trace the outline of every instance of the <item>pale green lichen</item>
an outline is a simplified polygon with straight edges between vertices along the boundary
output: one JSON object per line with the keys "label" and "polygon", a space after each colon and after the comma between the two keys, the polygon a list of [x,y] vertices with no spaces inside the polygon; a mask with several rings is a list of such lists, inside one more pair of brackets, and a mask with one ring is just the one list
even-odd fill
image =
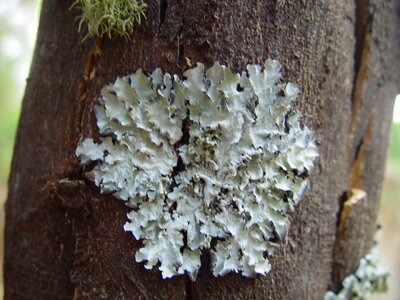
{"label": "pale green lichen", "polygon": [[118,78],[114,83],[103,88],[99,104],[96,108],[97,123],[101,136],[98,142],[87,139],[77,147],[76,153],[82,163],[97,162],[89,175],[102,192],[109,192],[132,208],[124,228],[132,233],[136,239],[143,240],[143,247],[136,252],[136,262],[143,262],[149,270],[157,265],[165,279],[186,272],[194,280],[200,267],[200,256],[203,250],[210,249],[212,272],[216,277],[231,272],[241,272],[245,277],[268,273],[271,268],[268,258],[279,245],[276,240],[285,240],[289,226],[289,213],[302,198],[309,184],[308,177],[318,153],[311,131],[299,122],[300,114],[292,109],[291,105],[300,90],[294,83],[280,83],[280,66],[277,61],[267,60],[263,68],[258,65],[247,65],[247,72],[233,73],[230,68],[216,63],[206,71],[202,63],[184,73],[184,80],[157,69],[148,77],[140,70],[126,77]]}
{"label": "pale green lichen", "polygon": [[325,296],[325,300],[372,300],[375,293],[383,292],[387,291],[387,281],[389,274],[387,271],[378,267],[377,258],[377,249],[374,247],[371,252],[361,259],[358,267],[354,274],[347,276],[342,282],[342,288],[336,295],[333,291],[328,291]]}
{"label": "pale green lichen", "polygon": [[145,18],[145,12],[147,8],[147,4],[142,0],[75,0],[72,6],[80,9],[81,11],[79,26],[79,31],[82,31],[83,27],[87,27],[87,33],[84,39],[96,36],[101,37],[106,34],[108,37],[119,36],[127,38],[133,33],[133,30],[136,25],[140,25],[143,18]]}

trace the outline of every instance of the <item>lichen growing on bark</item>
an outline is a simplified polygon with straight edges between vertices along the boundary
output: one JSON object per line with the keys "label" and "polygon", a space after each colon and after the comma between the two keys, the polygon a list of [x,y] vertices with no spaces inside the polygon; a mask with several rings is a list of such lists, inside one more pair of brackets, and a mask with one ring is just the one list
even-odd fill
{"label": "lichen growing on bark", "polygon": [[294,83],[280,83],[280,64],[274,60],[267,60],[263,68],[258,65],[247,65],[247,71],[240,74],[232,72],[230,68],[216,63],[206,71],[202,63],[184,73],[183,79],[157,69],[148,77],[140,70],[103,88],[99,104],[96,108],[97,123],[101,136],[97,143],[89,138],[78,146],[76,152],[82,163],[97,162],[88,175],[103,192],[111,193],[132,208],[124,228],[132,233],[136,239],[143,240],[143,247],[136,252],[136,261],[145,263],[147,270],[157,266],[165,279],[185,272],[194,280],[200,267],[200,256],[203,250],[210,249],[212,272],[216,277],[231,272],[239,272],[246,276],[268,273],[271,268],[268,258],[279,245],[278,240],[285,240],[289,227],[288,215],[302,198],[309,185],[308,177],[318,153],[311,130],[299,123],[300,114],[290,106],[300,91]]}
{"label": "lichen growing on bark", "polygon": [[377,261],[377,250],[375,246],[371,252],[361,259],[358,267],[354,274],[351,274],[342,281],[342,289],[336,294],[332,291],[328,291],[325,296],[325,300],[372,300],[375,293],[384,292],[387,290],[387,281],[389,274],[386,270],[379,268]]}
{"label": "lichen growing on bark", "polygon": [[84,39],[96,36],[101,37],[106,34],[108,37],[119,36],[127,38],[133,33],[133,30],[136,25],[140,25],[143,18],[145,18],[145,12],[147,8],[147,4],[142,0],[75,0],[72,6],[81,10],[81,14],[79,17],[79,31],[81,31],[86,24],[87,33]]}

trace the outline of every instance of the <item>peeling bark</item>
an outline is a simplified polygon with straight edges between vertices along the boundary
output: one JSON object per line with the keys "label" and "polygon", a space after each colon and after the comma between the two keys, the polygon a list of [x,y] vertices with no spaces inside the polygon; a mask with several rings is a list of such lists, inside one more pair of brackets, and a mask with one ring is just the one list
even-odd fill
{"label": "peeling bark", "polygon": [[[83,42],[77,31],[76,12],[68,10],[72,2],[44,0],[34,58],[26,90],[17,137],[6,208],[5,279],[5,299],[321,299],[328,287],[337,288],[339,282],[354,269],[360,258],[366,254],[374,236],[394,96],[400,89],[398,85],[400,46],[399,2],[394,0],[317,1],[205,0],[148,0],[147,23],[137,28],[131,40],[102,38]],[[93,109],[102,87],[116,78],[131,73],[140,68],[148,72],[160,67],[166,72],[180,74],[200,61],[208,67],[216,60],[240,72],[249,63],[262,63],[268,56],[282,63],[284,80],[296,82],[303,91],[296,105],[303,115],[305,124],[315,131],[320,150],[320,158],[311,178],[311,190],[293,214],[288,239],[271,259],[272,272],[266,277],[246,278],[234,273],[215,279],[209,271],[209,260],[205,254],[202,258],[202,267],[195,284],[183,276],[164,281],[157,270],[148,271],[134,261],[135,252],[141,245],[122,229],[128,210],[121,202],[101,193],[83,177],[85,170],[80,167],[74,153],[78,140],[97,135]],[[367,197],[349,211],[345,194],[354,188],[365,191]],[[360,228],[358,235],[350,228]]]}

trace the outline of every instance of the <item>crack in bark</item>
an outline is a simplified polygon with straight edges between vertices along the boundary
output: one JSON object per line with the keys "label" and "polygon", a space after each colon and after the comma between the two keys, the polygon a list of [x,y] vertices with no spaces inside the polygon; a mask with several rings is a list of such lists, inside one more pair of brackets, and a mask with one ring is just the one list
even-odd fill
{"label": "crack in bark", "polygon": [[332,290],[336,292],[340,289],[335,279],[337,260],[336,262],[336,257],[337,245],[340,244],[339,239],[340,241],[339,234],[339,229],[341,226],[343,218],[344,205],[345,203],[348,199],[348,191],[344,191],[340,196],[338,200],[338,206],[339,206],[338,210],[336,214],[336,229],[335,238],[332,250],[332,263],[331,276],[331,280],[327,288],[327,290]]}
{"label": "crack in bark", "polygon": [[179,29],[177,41],[177,60],[176,64],[180,67],[184,59],[184,45],[182,40],[182,36],[185,24],[185,17],[187,5],[187,1],[185,0],[183,2],[183,12],[184,12],[181,19],[181,25]]}
{"label": "crack in bark", "polygon": [[[360,201],[366,198],[366,194],[362,191],[364,175],[364,167],[367,155],[367,149],[369,141],[372,137],[377,109],[377,103],[375,103],[368,118],[368,124],[361,139],[357,145],[354,159],[351,167],[350,184],[351,190],[343,193],[339,199],[339,207],[336,216],[337,220],[336,235],[332,251],[332,263],[331,280],[329,289],[338,293],[341,287],[341,283],[344,278],[344,268],[349,265],[349,261],[342,261],[348,259],[348,250],[351,245],[352,238],[351,236],[354,231],[354,226],[361,225],[354,222],[362,219],[358,217],[355,217],[352,211],[356,206],[359,211],[360,209]],[[348,224],[349,218],[354,219]]]}
{"label": "crack in bark", "polygon": [[[354,134],[357,128],[359,121],[360,113],[363,103],[363,88],[368,79],[369,67],[368,61],[371,50],[371,30],[373,17],[368,0],[355,0],[355,13],[356,15],[354,35],[356,40],[354,58],[354,68],[353,87],[351,99],[352,103],[351,121],[350,126],[349,144],[353,146],[354,140]],[[346,223],[351,211],[350,203],[354,196],[353,189],[360,189],[362,186],[364,164],[368,142],[372,134],[376,108],[374,107],[369,117],[367,128],[357,145],[351,167],[351,191],[343,192],[338,201],[338,211],[336,215],[337,221],[336,236],[332,251],[332,265],[330,289],[336,291],[340,288],[342,278],[338,278],[339,273],[338,269],[341,265],[338,256],[345,241],[344,237],[346,229]]]}
{"label": "crack in bark", "polygon": [[[187,0],[183,0],[183,14],[181,20],[181,25],[179,29],[177,41],[177,60],[176,64],[180,67],[184,59],[184,52],[183,33],[185,25],[185,16],[187,9]],[[190,279],[188,275],[185,275],[185,282],[186,280],[185,289],[186,293],[185,300],[193,300],[197,299],[196,293],[195,286],[191,279]],[[183,123],[182,129],[183,135],[181,141],[180,140],[181,145],[189,143],[190,136],[189,132],[190,118],[189,120],[190,111],[187,111],[187,116]],[[179,167],[179,160],[176,171],[177,173],[181,172],[184,167],[183,163]]]}
{"label": "crack in bark", "polygon": [[372,135],[373,131],[376,109],[376,107],[374,107],[370,115],[367,128],[363,135],[363,136],[357,147],[356,155],[352,165],[351,172],[352,170],[351,179],[351,188],[362,188],[363,176],[363,172],[364,164],[366,156],[367,148],[368,143]]}
{"label": "crack in bark", "polygon": [[368,126],[360,142],[357,146],[356,156],[351,167],[351,190],[343,193],[339,200],[339,208],[336,215],[337,221],[336,235],[332,253],[332,259],[331,286],[328,288],[337,292],[340,288],[340,284],[343,279],[337,275],[341,272],[337,270],[343,266],[343,265],[338,258],[342,251],[341,250],[349,239],[346,239],[346,232],[353,229],[346,228],[346,224],[352,208],[361,198],[364,199],[365,197],[361,197],[359,192],[362,189],[364,165],[367,153],[368,142],[372,136],[376,111],[376,104],[372,110],[368,122]]}
{"label": "crack in bark", "polygon": [[160,0],[159,9],[160,26],[165,22],[166,13],[168,8],[168,4],[167,0]]}
{"label": "crack in bark", "polygon": [[359,70],[361,66],[361,56],[366,36],[369,28],[366,28],[371,25],[369,18],[371,18],[371,15],[368,10],[368,5],[367,0],[356,0],[356,11],[355,36],[356,40],[355,51],[355,63],[354,68],[356,75]]}
{"label": "crack in bark", "polygon": [[184,46],[183,44],[179,42],[178,46],[178,50],[177,63],[179,67],[183,61],[184,57]]}
{"label": "crack in bark", "polygon": [[189,144],[190,134],[189,130],[190,128],[190,121],[189,116],[190,112],[188,110],[187,113],[187,117],[183,120],[182,125],[182,133],[183,133],[181,138],[174,146],[176,155],[178,156],[177,165],[173,168],[171,176],[173,178],[173,182],[169,188],[171,192],[176,185],[175,179],[177,175],[181,172],[185,170],[185,166],[181,157],[178,149],[183,145],[187,145]]}
{"label": "crack in bark", "polygon": [[[181,139],[175,144],[175,150],[178,156],[177,165],[173,169],[172,175],[173,181],[171,185],[170,190],[172,191],[176,184],[175,179],[178,174],[185,170],[185,165],[181,157],[178,152],[179,147],[183,145],[188,145],[190,138],[190,112],[191,111],[187,110],[186,117],[183,121],[182,126],[182,130],[183,134]],[[188,275],[185,275],[185,279],[186,283],[185,285],[186,295],[185,299],[190,300],[197,299],[194,295],[194,285]],[[184,244],[188,243],[185,240]]]}
{"label": "crack in bark", "polygon": [[351,246],[350,242],[354,239],[354,226],[361,225],[354,221],[360,220],[359,219],[358,213],[360,213],[360,209],[365,201],[367,196],[365,192],[359,189],[354,189],[354,188],[349,191],[343,193],[341,206],[338,215],[338,219],[337,228],[334,246],[333,245],[332,260],[331,285],[328,289],[338,292],[342,287],[343,275],[347,275],[346,269],[349,265],[349,261],[352,257],[353,252],[349,250]]}
{"label": "crack in bark", "polygon": [[76,288],[74,289],[73,300],[78,300],[80,296],[80,292],[78,288]]}
{"label": "crack in bark", "polygon": [[341,217],[343,212],[344,206],[344,204],[348,198],[348,192],[344,191],[340,196],[338,200],[338,204],[339,208],[336,214],[336,231],[338,231],[339,226],[340,228]]}
{"label": "crack in bark", "polygon": [[371,46],[370,47],[371,40],[370,36],[373,16],[369,9],[368,0],[355,0],[356,6],[355,36],[356,40],[354,59],[354,72],[352,96],[352,109],[351,128],[351,132],[354,133],[357,124],[358,118],[362,105],[362,97],[363,87],[367,77],[369,69],[368,63]]}
{"label": "crack in bark", "polygon": [[78,104],[77,111],[76,116],[77,114],[77,119],[76,126],[78,141],[82,140],[82,135],[84,126],[83,122],[84,118],[84,114],[87,108],[88,99],[86,99],[86,94],[88,89],[88,85],[90,81],[92,81],[95,77],[95,66],[98,57],[102,54],[101,50],[104,42],[104,37],[100,38],[97,38],[91,50],[90,50],[85,63],[84,68],[83,78],[80,80],[77,93]]}

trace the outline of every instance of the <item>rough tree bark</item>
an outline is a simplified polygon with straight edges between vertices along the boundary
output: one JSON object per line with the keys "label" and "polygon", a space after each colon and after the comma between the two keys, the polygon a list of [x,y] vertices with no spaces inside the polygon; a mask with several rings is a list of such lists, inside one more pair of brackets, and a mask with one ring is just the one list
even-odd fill
{"label": "rough tree bark", "polygon": [[[82,37],[77,32],[76,13],[69,10],[71,0],[44,0],[34,59],[27,85],[17,137],[6,208],[5,283],[5,299],[78,299],[82,298],[139,299],[321,299],[328,288],[337,288],[345,275],[354,270],[360,258],[367,253],[374,236],[394,95],[400,90],[395,80],[399,78],[400,30],[398,1],[374,0],[334,1],[197,0],[148,0],[147,23],[138,28],[130,41],[102,38],[81,42]],[[105,195],[88,182],[82,183],[83,172],[74,154],[78,140],[97,134],[93,109],[102,86],[139,68],[149,71],[159,67],[166,71],[179,74],[200,60],[208,66],[217,60],[239,71],[249,63],[262,63],[268,56],[282,62],[284,79],[298,83],[302,91],[297,107],[303,114],[305,123],[316,132],[320,155],[311,179],[311,189],[291,218],[289,237],[272,259],[272,272],[267,276],[250,279],[234,274],[215,279],[209,271],[209,261],[204,256],[202,268],[195,284],[183,276],[164,281],[157,270],[147,271],[140,265],[133,262],[135,251],[139,245],[122,227],[128,210],[123,203]],[[362,190],[368,194],[354,210],[345,202],[352,187]]]}

